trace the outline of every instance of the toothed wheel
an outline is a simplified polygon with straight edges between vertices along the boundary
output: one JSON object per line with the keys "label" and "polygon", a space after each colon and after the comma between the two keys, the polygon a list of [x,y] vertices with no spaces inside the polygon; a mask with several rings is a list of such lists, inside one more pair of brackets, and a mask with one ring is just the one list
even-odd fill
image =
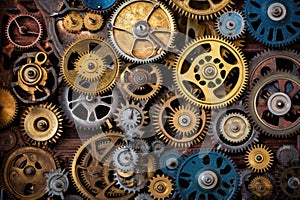
{"label": "toothed wheel", "polygon": [[219,108],[231,104],[239,98],[245,89],[248,79],[248,68],[244,57],[241,51],[229,42],[222,39],[211,37],[205,37],[193,41],[184,48],[181,53],[177,56],[176,67],[174,71],[174,75],[175,83],[179,91],[187,100],[196,105],[205,108]]}
{"label": "toothed wheel", "polygon": [[18,109],[18,105],[16,100],[12,94],[7,90],[2,88],[0,88],[0,128],[3,128],[7,126],[15,119]]}
{"label": "toothed wheel", "polygon": [[172,180],[168,177],[164,175],[157,175],[150,180],[150,183],[148,187],[148,191],[154,199],[159,200],[163,200],[169,198],[173,191],[173,185]]}
{"label": "toothed wheel", "polygon": [[63,18],[63,22],[62,23],[65,30],[71,33],[76,33],[80,32],[83,27],[83,19],[80,13],[76,11],[71,11]]}
{"label": "toothed wheel", "polygon": [[64,199],[64,195],[63,195],[67,190],[69,186],[68,173],[67,171],[65,174],[65,170],[57,169],[59,170],[54,170],[52,171],[48,174],[46,174],[47,181],[46,192],[47,192],[49,196],[59,196],[63,199]]}
{"label": "toothed wheel", "polygon": [[125,172],[128,172],[134,169],[138,162],[138,156],[134,149],[123,146],[124,147],[119,147],[119,148],[115,150],[113,158],[114,162],[114,164],[118,170]]}

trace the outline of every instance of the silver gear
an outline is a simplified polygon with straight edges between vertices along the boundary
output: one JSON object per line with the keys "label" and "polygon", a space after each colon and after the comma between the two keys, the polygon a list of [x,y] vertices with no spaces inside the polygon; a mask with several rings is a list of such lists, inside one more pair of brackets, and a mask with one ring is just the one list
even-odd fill
{"label": "silver gear", "polygon": [[290,145],[283,145],[278,149],[276,153],[276,157],[279,163],[284,166],[288,166],[294,162],[298,160],[299,160],[298,157],[299,155],[297,150],[294,146]]}
{"label": "silver gear", "polygon": [[59,170],[52,171],[51,173],[47,174],[46,173],[47,181],[46,192],[47,192],[49,196],[60,196],[62,200],[64,197],[63,192],[64,194],[67,190],[69,186],[69,181],[67,175],[68,177],[68,172],[65,173],[65,170],[57,169]]}
{"label": "silver gear", "polygon": [[150,194],[145,193],[141,193],[137,195],[134,200],[153,200],[155,199],[151,197]]}
{"label": "silver gear", "polygon": [[114,152],[113,158],[113,162],[117,169],[123,172],[128,172],[134,169],[134,168],[137,164],[138,160],[138,156],[134,149],[126,146],[124,146],[117,148]]}

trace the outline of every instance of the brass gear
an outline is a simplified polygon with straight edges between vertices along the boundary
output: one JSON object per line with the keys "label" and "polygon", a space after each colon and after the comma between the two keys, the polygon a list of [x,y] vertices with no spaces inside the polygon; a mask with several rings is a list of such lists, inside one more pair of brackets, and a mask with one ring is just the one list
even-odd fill
{"label": "brass gear", "polygon": [[48,150],[44,150],[36,147],[21,147],[11,151],[5,160],[3,175],[5,184],[9,192],[15,197],[19,199],[26,200],[39,199],[44,196],[46,192],[45,188],[47,183],[45,174],[49,173],[53,170],[56,170],[59,166],[58,162]]}
{"label": "brass gear", "polygon": [[61,137],[62,131],[62,124],[63,118],[60,112],[56,106],[50,103],[46,103],[35,106],[32,106],[25,110],[21,118],[21,126],[23,139],[28,143],[36,146],[43,147],[49,144],[53,144],[57,142],[57,140]]}
{"label": "brass gear", "polygon": [[63,19],[63,23],[62,23],[65,30],[71,33],[75,33],[80,32],[83,27],[83,20],[81,14],[77,11],[70,11]]}
{"label": "brass gear", "polygon": [[7,126],[15,119],[18,109],[18,105],[16,100],[9,90],[2,88],[0,88],[0,128],[3,128]]}
{"label": "brass gear", "polygon": [[178,89],[183,96],[185,98],[193,104],[206,108],[219,108],[231,104],[239,98],[245,89],[248,81],[248,68],[243,53],[231,43],[223,39],[216,37],[205,37],[203,38],[197,39],[187,45],[181,53],[177,56],[176,65],[174,72],[175,83]]}
{"label": "brass gear", "polygon": [[[62,57],[61,70],[63,77],[67,84],[75,90],[86,95],[94,95],[98,94],[103,93],[111,89],[114,85],[119,72],[120,62],[118,57],[113,49],[106,41],[101,38],[84,38],[76,41],[69,46]],[[102,58],[107,66],[102,66],[105,70],[99,81],[88,81],[81,78],[77,74],[76,69],[75,62],[87,53],[91,53],[92,52],[97,52],[98,57]]]}
{"label": "brass gear", "polygon": [[273,187],[272,183],[270,179],[264,176],[256,176],[251,182],[248,186],[248,188],[254,197],[256,197],[260,199],[263,199],[271,196],[273,192]]}
{"label": "brass gear", "polygon": [[172,194],[173,190],[173,185],[172,180],[168,177],[164,175],[157,175],[150,180],[150,183],[148,187],[148,191],[154,199],[161,200],[163,200],[167,198]]}
{"label": "brass gear", "polygon": [[83,20],[85,28],[90,31],[95,31],[99,30],[102,26],[104,21],[102,15],[95,13],[91,12],[87,12],[85,15]]}
{"label": "brass gear", "polygon": [[255,172],[259,173],[263,173],[270,169],[273,164],[274,159],[273,152],[266,146],[262,144],[257,144],[251,147],[247,150],[245,160],[248,167]]}

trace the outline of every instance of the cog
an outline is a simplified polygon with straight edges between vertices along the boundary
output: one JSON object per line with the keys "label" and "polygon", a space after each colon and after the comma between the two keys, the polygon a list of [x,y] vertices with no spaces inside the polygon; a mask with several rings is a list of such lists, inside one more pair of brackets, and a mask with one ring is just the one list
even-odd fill
{"label": "cog", "polygon": [[169,150],[164,152],[163,152],[160,157],[160,168],[164,174],[165,174],[173,178],[175,178],[176,171],[180,164],[182,160],[182,154],[176,151]]}
{"label": "cog", "polygon": [[90,31],[96,31],[100,29],[101,29],[102,26],[104,22],[102,15],[91,12],[87,12],[84,17],[84,22],[83,20],[85,28]]}
{"label": "cog", "polygon": [[80,32],[83,27],[83,20],[81,14],[77,11],[70,11],[63,19],[63,23],[62,23],[65,30],[71,33],[76,33]]}
{"label": "cog", "polygon": [[[87,38],[83,39],[80,39],[71,44],[67,49],[64,54],[62,58],[61,67],[61,72],[66,83],[75,90],[86,95],[95,95],[106,92],[111,89],[114,85],[119,72],[120,62],[112,47],[105,41],[101,38]],[[88,53],[95,53],[99,59],[100,58],[104,60],[105,68],[104,66],[100,66],[106,69],[104,73],[99,80],[91,81],[87,81],[81,78],[77,75],[76,70],[75,62],[81,59],[81,58]],[[93,65],[93,62],[87,63],[88,69],[90,65],[96,68],[100,67]]]}
{"label": "cog", "polygon": [[300,81],[298,76],[289,73],[278,71],[278,72],[271,74],[265,76],[252,86],[248,95],[248,111],[250,115],[253,125],[259,130],[264,133],[271,136],[278,137],[287,137],[299,131],[300,123],[299,103],[300,93]]}
{"label": "cog", "polygon": [[167,198],[172,194],[173,190],[173,185],[172,180],[168,177],[164,175],[157,175],[151,179],[148,187],[148,191],[154,199],[161,200],[163,200]]}
{"label": "cog", "polygon": [[43,28],[38,18],[33,15],[29,14],[20,14],[13,17],[8,21],[5,32],[8,40],[11,43],[16,47],[22,49],[26,49],[34,47],[40,40],[42,38],[43,32]]}
{"label": "cog", "polygon": [[138,160],[138,155],[135,151],[134,149],[124,146],[122,146],[115,150],[113,158],[114,165],[116,166],[117,170],[119,170],[123,172],[128,172],[134,169],[134,168],[137,164]]}
{"label": "cog", "polygon": [[[178,192],[180,193],[181,199],[202,199],[206,200],[213,199],[232,199],[236,194],[238,189],[239,183],[239,175],[233,162],[223,154],[214,151],[204,150],[193,154],[187,157],[181,164],[177,171],[175,182],[176,187]],[[226,167],[226,170],[223,169]]]}
{"label": "cog", "polygon": [[81,0],[84,5],[90,10],[94,12],[107,12],[113,8],[117,1],[118,0],[109,0],[105,1],[101,0],[96,0],[90,1],[92,0]]}
{"label": "cog", "polygon": [[155,61],[163,57],[168,49],[173,44],[173,37],[175,29],[175,24],[174,19],[170,11],[163,4],[158,1],[150,0],[143,1],[139,0],[135,0],[133,1],[126,1],[117,8],[111,18],[109,25],[109,35],[113,45],[118,53],[127,60],[137,63],[147,63]]}
{"label": "cog", "polygon": [[255,172],[259,173],[263,173],[270,169],[272,167],[274,159],[273,152],[266,146],[262,144],[256,144],[247,150],[245,160],[248,167]]}
{"label": "cog", "polygon": [[273,192],[273,186],[270,179],[265,176],[256,176],[251,182],[248,187],[251,192],[252,195],[257,198],[261,199],[265,199],[271,196]]}
{"label": "cog", "polygon": [[62,200],[64,197],[63,192],[64,194],[67,190],[69,186],[69,181],[67,176],[68,174],[68,172],[65,173],[65,170],[58,169],[58,170],[53,171],[48,174],[46,174],[47,180],[46,192],[47,192],[49,196],[60,196]]}
{"label": "cog", "polygon": [[290,145],[283,145],[278,149],[276,153],[276,157],[279,163],[283,166],[290,166],[290,165],[298,160],[299,160],[299,154],[297,150],[294,146]]}
{"label": "cog", "polygon": [[287,45],[295,41],[300,35],[300,26],[297,24],[300,19],[298,13],[300,10],[298,3],[291,0],[284,1],[272,0],[268,1],[252,0],[246,0],[245,2],[244,9],[245,17],[247,21],[249,31],[255,39],[259,42],[272,47],[282,47]]}
{"label": "cog", "polygon": [[216,24],[216,29],[217,29],[219,34],[226,38],[230,40],[236,40],[236,39],[241,37],[242,33],[243,35],[245,31],[245,20],[242,14],[238,11],[228,11],[224,13],[217,19]]}
{"label": "cog", "polygon": [[203,38],[197,39],[187,45],[181,53],[177,56],[176,67],[174,74],[175,83],[179,91],[187,100],[196,105],[205,108],[219,108],[231,104],[239,98],[245,89],[248,78],[248,68],[244,57],[241,51],[232,44],[222,39],[215,37],[205,37]]}
{"label": "cog", "polygon": [[150,194],[144,193],[139,193],[135,198],[134,200],[153,200],[155,199],[151,197]]}
{"label": "cog", "polygon": [[9,90],[2,88],[0,88],[0,128],[3,128],[9,125],[15,118],[17,114],[18,109],[18,105],[16,100]]}

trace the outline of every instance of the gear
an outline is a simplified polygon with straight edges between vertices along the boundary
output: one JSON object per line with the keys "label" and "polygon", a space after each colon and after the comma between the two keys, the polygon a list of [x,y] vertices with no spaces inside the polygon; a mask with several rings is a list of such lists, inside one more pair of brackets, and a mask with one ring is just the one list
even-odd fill
{"label": "gear", "polygon": [[10,18],[6,27],[6,35],[10,43],[11,43],[16,47],[22,49],[26,49],[31,48],[37,44],[40,40],[42,37],[43,33],[43,29],[41,24],[38,18],[33,15],[29,14],[20,14]]}
{"label": "gear", "polygon": [[165,145],[162,141],[158,140],[156,140],[151,143],[152,151],[155,155],[160,156],[165,150]]}
{"label": "gear", "polygon": [[77,11],[70,11],[64,18],[62,23],[65,30],[71,33],[76,33],[80,32],[83,27],[83,20],[81,14]]}
{"label": "gear", "polygon": [[242,33],[243,35],[245,31],[245,22],[244,18],[240,12],[238,11],[228,11],[224,13],[217,19],[216,24],[216,29],[217,29],[219,34],[220,34],[224,37],[231,40],[234,40],[241,37]]}
{"label": "gear", "polygon": [[264,176],[256,176],[251,182],[248,187],[254,197],[261,199],[266,199],[266,198],[271,196],[273,192],[273,186],[271,182],[271,180]]}
{"label": "gear", "polygon": [[300,35],[300,27],[298,24],[300,17],[298,14],[299,10],[298,3],[291,0],[284,1],[272,0],[268,1],[252,0],[246,0],[244,8],[245,16],[248,24],[248,28],[250,32],[257,41],[266,45],[274,47],[282,47],[287,45],[291,43],[297,39]]}
{"label": "gear", "polygon": [[[113,49],[107,42],[100,38],[87,38],[83,39],[80,39],[71,44],[67,49],[64,54],[62,58],[61,68],[61,72],[66,83],[75,90],[81,93],[88,95],[94,95],[105,92],[111,89],[114,85],[119,72],[120,62],[118,58]],[[79,77],[76,72],[76,66],[74,66],[76,61],[81,60],[82,56],[83,58],[87,54],[93,55],[97,55],[98,58],[104,60],[105,66],[98,66],[94,64],[94,58],[87,63],[88,68],[86,68],[88,71],[93,69],[93,70],[97,71],[96,69],[105,67],[105,71],[99,80],[91,81],[87,81]],[[86,64],[84,62],[81,64]]]}
{"label": "gear", "polygon": [[18,109],[18,105],[16,100],[12,94],[7,89],[1,88],[0,89],[0,128],[3,128],[7,126],[15,119]]}
{"label": "gear", "polygon": [[67,176],[69,172],[65,173],[65,170],[58,169],[58,170],[53,171],[48,174],[46,174],[47,180],[46,192],[47,192],[49,196],[60,196],[62,200],[64,197],[63,192],[64,194],[67,190],[69,186],[69,181]]}
{"label": "gear", "polygon": [[187,100],[196,105],[206,108],[220,108],[232,103],[240,97],[246,86],[248,78],[248,68],[244,57],[241,51],[229,42],[225,41],[225,40],[213,37],[207,37],[203,38],[197,39],[186,46],[182,52],[177,56],[176,67],[174,74],[175,83],[179,91]]}
{"label": "gear", "polygon": [[136,0],[132,1],[127,1],[120,5],[113,14],[109,24],[109,32],[110,38],[117,52],[124,58],[132,62],[141,63],[146,63],[155,61],[163,57],[168,49],[172,44],[175,30],[175,24],[174,19],[167,7],[158,1],[150,0],[140,1],[142,0]]}
{"label": "gear", "polygon": [[161,70],[162,66],[158,64],[154,64],[150,63],[152,64],[142,64],[144,65],[131,64],[126,67],[122,73],[120,77],[120,84],[122,85],[122,89],[126,91],[127,94],[131,97],[136,100],[147,100],[153,97],[160,89],[162,85],[162,74]]}
{"label": "gear", "polygon": [[87,30],[92,31],[96,31],[100,29],[101,29],[102,26],[104,21],[102,15],[91,12],[87,12],[84,17],[84,25]]}
{"label": "gear", "polygon": [[141,193],[137,195],[134,200],[153,200],[155,199],[151,197],[150,194],[145,193]]}
{"label": "gear", "polygon": [[117,170],[119,170],[123,172],[128,172],[134,169],[134,168],[137,164],[138,160],[138,156],[134,149],[124,146],[122,146],[115,150],[113,158],[114,164],[116,166]]}
{"label": "gear", "polygon": [[204,137],[207,131],[209,121],[210,117],[208,112],[203,109],[197,107],[190,104],[184,100],[181,96],[178,95],[168,96],[159,104],[155,105],[154,109],[153,124],[155,128],[156,132],[162,140],[168,144],[178,147],[188,147],[195,144],[200,142]]}
{"label": "gear", "polygon": [[109,0],[105,1],[101,0],[92,0],[94,1],[88,0],[81,0],[84,5],[89,9],[92,11],[97,12],[106,12],[112,9],[116,3],[118,1],[116,0]]}
{"label": "gear", "polygon": [[61,136],[62,132],[62,123],[63,119],[61,114],[56,106],[50,103],[41,104],[36,106],[32,106],[25,110],[21,118],[21,126],[23,139],[28,143],[37,146],[41,147],[56,143]]}
{"label": "gear", "polygon": [[255,127],[262,132],[268,135],[279,137],[286,137],[291,135],[299,131],[300,123],[300,110],[299,106],[300,90],[300,81],[298,76],[288,73],[279,71],[274,74],[269,74],[265,76],[252,87],[248,95],[248,111]]}
{"label": "gear", "polygon": [[218,152],[206,150],[204,150],[193,154],[187,157],[181,164],[177,171],[176,179],[175,183],[177,190],[180,194],[182,199],[202,199],[206,200],[211,199],[233,199],[237,192],[239,184],[239,175],[234,164],[231,160],[224,155]]}
{"label": "gear", "polygon": [[19,199],[25,200],[38,199],[44,196],[46,192],[45,188],[47,183],[45,175],[46,174],[51,172],[51,170],[55,170],[59,167],[58,162],[54,156],[48,151],[35,147],[20,147],[10,152],[5,160],[4,169],[3,175],[5,184],[9,192],[15,197]]}
{"label": "gear", "polygon": [[298,159],[299,161],[299,154],[297,150],[294,146],[290,145],[283,145],[278,149],[276,153],[276,157],[279,163],[283,166],[288,166],[297,161]]}
{"label": "gear", "polygon": [[202,2],[200,4],[198,1],[194,0],[188,2],[179,0],[172,0],[171,2],[170,0],[170,5],[177,10],[181,14],[183,14],[188,17],[195,19],[204,20],[212,19],[216,16],[225,11],[226,11],[231,8],[231,5],[234,4],[231,0],[209,1],[211,0],[200,1]]}
{"label": "gear", "polygon": [[[1,130],[0,145],[0,152],[2,151],[6,151],[6,152],[11,150],[17,145],[18,139],[16,133],[13,131],[5,129],[6,130]],[[1,185],[1,181],[0,183]]]}
{"label": "gear", "polygon": [[150,180],[150,183],[148,187],[148,191],[154,199],[161,200],[163,200],[167,198],[172,194],[173,190],[173,185],[172,180],[168,177],[164,175],[157,175]]}
{"label": "gear", "polygon": [[272,167],[274,159],[273,152],[266,146],[262,144],[256,144],[247,150],[245,160],[248,167],[255,172],[260,173],[266,172],[268,170]]}
{"label": "gear", "polygon": [[180,164],[182,160],[182,154],[176,151],[173,151],[169,150],[164,152],[163,152],[160,157],[160,168],[164,174],[165,174],[173,178],[175,178],[175,175],[176,171]]}

